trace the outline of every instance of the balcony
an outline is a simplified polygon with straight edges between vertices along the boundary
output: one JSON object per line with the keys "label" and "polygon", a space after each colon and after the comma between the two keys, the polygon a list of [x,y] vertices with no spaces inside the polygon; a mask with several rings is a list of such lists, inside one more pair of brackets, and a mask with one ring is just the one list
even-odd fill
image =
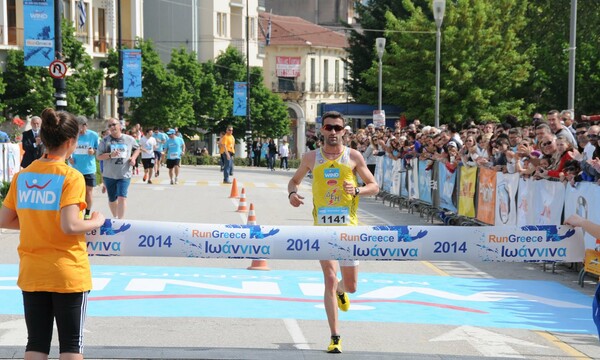
{"label": "balcony", "polygon": [[305,83],[300,81],[284,79],[285,78],[280,78],[278,82],[272,82],[272,91],[277,93],[286,92],[305,92]]}

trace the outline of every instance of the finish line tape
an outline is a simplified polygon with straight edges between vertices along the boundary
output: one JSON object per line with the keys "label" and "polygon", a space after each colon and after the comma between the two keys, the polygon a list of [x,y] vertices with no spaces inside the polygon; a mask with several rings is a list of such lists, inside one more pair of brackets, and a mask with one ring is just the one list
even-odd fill
{"label": "finish line tape", "polygon": [[533,261],[582,262],[585,250],[582,231],[568,226],[545,225],[531,226],[448,227],[444,226],[288,226],[205,224],[117,220],[107,219],[102,227],[87,234],[87,249],[90,255],[107,256],[191,257],[204,258],[331,260],[397,260],[522,262]]}

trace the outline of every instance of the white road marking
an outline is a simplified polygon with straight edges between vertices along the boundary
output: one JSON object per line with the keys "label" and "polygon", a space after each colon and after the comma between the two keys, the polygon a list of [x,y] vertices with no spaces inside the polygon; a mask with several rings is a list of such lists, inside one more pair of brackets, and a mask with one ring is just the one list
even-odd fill
{"label": "white road marking", "polygon": [[294,319],[283,319],[284,324],[294,343],[294,347],[300,350],[310,350],[310,347],[307,342],[296,320]]}
{"label": "white road marking", "polygon": [[430,340],[431,342],[442,341],[464,341],[468,343],[485,357],[496,357],[525,358],[518,351],[512,348],[509,344],[518,345],[528,348],[530,347],[547,348],[546,346],[518,339],[477,327],[469,326],[461,326]]}

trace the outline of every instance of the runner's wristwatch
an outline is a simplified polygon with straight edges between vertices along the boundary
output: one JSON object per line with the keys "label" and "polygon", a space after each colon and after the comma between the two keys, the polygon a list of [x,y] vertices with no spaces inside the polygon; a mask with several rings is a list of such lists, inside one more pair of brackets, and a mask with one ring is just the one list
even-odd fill
{"label": "runner's wristwatch", "polygon": [[360,188],[359,187],[355,187],[355,192],[354,196],[358,196],[360,192]]}

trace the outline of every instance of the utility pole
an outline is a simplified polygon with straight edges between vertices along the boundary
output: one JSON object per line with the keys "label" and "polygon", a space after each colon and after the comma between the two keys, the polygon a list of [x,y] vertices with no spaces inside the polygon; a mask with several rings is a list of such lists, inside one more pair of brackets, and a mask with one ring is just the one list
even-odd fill
{"label": "utility pole", "polygon": [[250,71],[250,40],[250,27],[249,4],[250,0],[246,0],[246,10],[247,14],[246,21],[246,68],[247,66],[246,91],[247,98],[246,105],[246,126],[245,139],[246,143],[247,155],[249,166],[252,165],[251,162],[252,131],[251,128],[251,113],[250,104],[251,94]]}
{"label": "utility pole", "polygon": [[122,127],[124,127],[124,101],[123,94],[124,96],[123,87],[123,68],[122,45],[122,33],[121,10],[121,0],[117,0],[117,30],[118,52],[118,91],[117,95],[118,101],[118,118],[120,122]]}
{"label": "utility pole", "polygon": [[[57,0],[54,3],[54,8],[55,46],[55,59],[63,61],[62,50],[62,40],[61,23],[62,15],[61,8],[62,2]],[[54,95],[55,99],[56,110],[66,110],[67,106],[66,81],[64,77],[62,78],[54,79],[53,84],[55,91]]]}

